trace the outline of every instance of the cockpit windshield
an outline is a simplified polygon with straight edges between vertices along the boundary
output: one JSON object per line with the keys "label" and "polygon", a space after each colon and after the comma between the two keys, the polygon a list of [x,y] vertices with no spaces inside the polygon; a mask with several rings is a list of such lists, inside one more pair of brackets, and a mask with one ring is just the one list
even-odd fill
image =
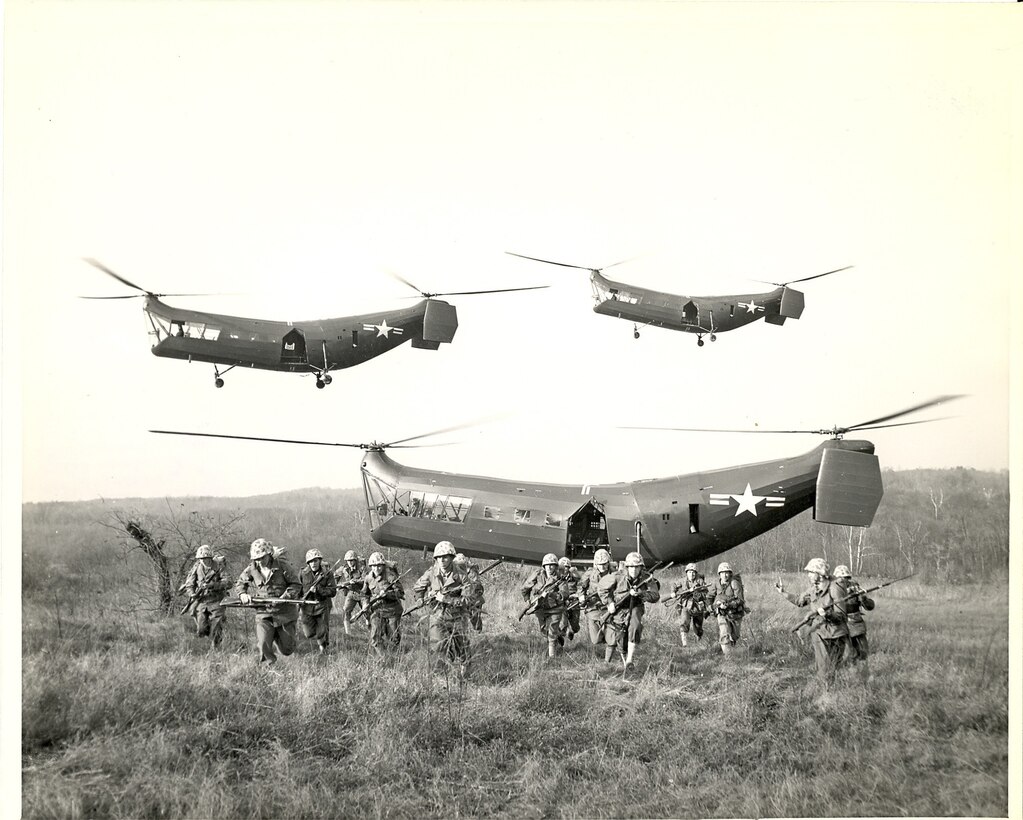
{"label": "cockpit windshield", "polygon": [[371,525],[373,529],[394,516],[413,517],[455,523],[463,523],[468,515],[473,499],[465,496],[419,490],[403,489],[364,471],[363,480],[367,503],[372,520]]}

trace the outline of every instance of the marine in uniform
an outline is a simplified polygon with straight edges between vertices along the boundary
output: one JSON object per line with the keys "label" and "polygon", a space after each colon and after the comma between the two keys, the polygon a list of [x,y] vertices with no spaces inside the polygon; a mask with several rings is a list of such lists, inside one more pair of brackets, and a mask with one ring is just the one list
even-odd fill
{"label": "marine in uniform", "polygon": [[606,626],[605,642],[609,645],[605,651],[605,660],[609,660],[615,646],[620,650],[626,670],[633,667],[635,649],[641,641],[643,629],[643,616],[646,603],[656,603],[660,598],[660,585],[658,580],[646,570],[644,560],[639,552],[633,552],[626,556],[623,569],[602,579],[598,585],[598,592],[609,616]]}
{"label": "marine in uniform", "polygon": [[469,578],[464,595],[467,600],[469,624],[474,631],[481,632],[483,624],[482,619],[482,610],[485,600],[485,588],[477,564],[463,554],[457,553],[455,563]]}
{"label": "marine in uniform", "polygon": [[430,636],[431,650],[437,659],[438,667],[446,662],[458,666],[459,673],[464,677],[468,672],[470,642],[468,635],[468,600],[463,594],[469,579],[454,563],[456,552],[451,542],[443,541],[437,544],[434,550],[434,565],[421,576],[413,587],[413,593],[419,603],[428,603],[431,609],[430,624]]}
{"label": "marine in uniform", "polygon": [[[297,575],[289,565],[273,556],[271,544],[264,538],[253,540],[250,550],[251,562],[241,574],[235,585],[234,590],[240,602],[247,605],[262,598],[287,598],[296,599],[301,596],[302,587]],[[260,654],[260,663],[274,664],[277,658],[274,648],[286,657],[294,651],[298,609],[297,604],[277,603],[258,608],[255,613],[256,644]]]}
{"label": "marine in uniform", "polygon": [[[579,573],[568,557],[560,557],[558,561],[559,571],[564,579],[563,590],[566,598],[576,598],[581,578]],[[580,608],[574,601],[569,600],[566,606],[562,622],[562,630],[565,637],[569,640],[573,640],[580,630]]]}
{"label": "marine in uniform", "polygon": [[330,639],[329,631],[332,600],[337,592],[334,576],[329,567],[325,567],[322,553],[315,548],[307,552],[305,558],[306,564],[299,573],[299,579],[302,585],[302,603],[300,607],[299,624],[305,637],[316,639],[320,654],[328,654]]}
{"label": "marine in uniform", "polygon": [[212,647],[219,647],[222,643],[224,620],[224,610],[220,603],[231,584],[223,575],[226,560],[221,556],[215,558],[211,546],[203,544],[198,548],[195,556],[196,560],[183,585],[183,589],[189,597],[192,616],[195,622],[197,637],[210,637]]}
{"label": "marine in uniform", "polygon": [[717,617],[719,632],[719,641],[723,654],[727,656],[732,655],[741,636],[741,628],[742,620],[747,611],[741,578],[733,572],[731,565],[723,561],[717,568],[718,579],[711,591],[712,608]]}
{"label": "marine in uniform", "polygon": [[865,594],[859,584],[855,582],[848,567],[840,565],[835,568],[834,575],[837,584],[843,588],[848,599],[844,604],[846,610],[849,639],[843,663],[850,665],[856,670],[863,683],[867,683],[870,677],[868,662],[869,648],[862,610],[871,611],[875,608],[875,602]]}
{"label": "marine in uniform", "polygon": [[361,595],[361,591],[365,577],[365,567],[361,559],[354,550],[348,550],[344,557],[344,563],[338,570],[335,578],[338,591],[343,591],[344,595],[341,606],[343,626],[346,635],[351,633],[352,615],[357,606],[361,608],[364,602]]}
{"label": "marine in uniform", "polygon": [[702,639],[704,618],[708,610],[707,597],[707,587],[704,577],[700,575],[696,564],[690,563],[685,568],[684,578],[674,583],[672,589],[672,597],[676,599],[675,606],[680,617],[679,632],[682,645],[688,646],[690,629],[698,642]]}
{"label": "marine in uniform", "polygon": [[812,625],[810,639],[814,653],[817,678],[825,689],[833,683],[837,670],[841,666],[848,644],[848,630],[845,604],[842,600],[846,594],[843,588],[831,578],[827,564],[821,557],[810,560],[805,568],[810,584],[807,590],[800,594],[786,593],[780,581],[776,583],[776,589],[792,603],[799,607],[812,607],[820,619],[816,625]]}
{"label": "marine in uniform", "polygon": [[[600,625],[606,611],[598,592],[599,582],[611,574],[611,554],[605,549],[599,549],[594,553],[593,564],[580,578],[576,595],[579,609],[583,611],[591,645],[595,647],[605,643],[604,639],[605,629]],[[605,650],[609,661],[614,649],[613,644],[608,644]]]}
{"label": "marine in uniform", "polygon": [[403,612],[404,588],[397,570],[388,564],[381,552],[373,552],[368,559],[369,572],[365,577],[361,593],[366,603],[369,622],[369,644],[378,655],[386,655],[387,651],[397,649],[401,639],[400,625]]}
{"label": "marine in uniform", "polygon": [[557,556],[549,552],[543,557],[541,567],[530,574],[519,590],[527,604],[536,604],[534,611],[540,630],[547,640],[547,657],[551,659],[557,656],[564,644],[562,630],[566,601],[564,587],[566,580],[560,571]]}

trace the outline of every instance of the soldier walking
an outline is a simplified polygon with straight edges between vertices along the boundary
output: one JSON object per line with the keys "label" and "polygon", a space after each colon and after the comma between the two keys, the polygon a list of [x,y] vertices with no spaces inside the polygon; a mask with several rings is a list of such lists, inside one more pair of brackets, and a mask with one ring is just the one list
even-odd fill
{"label": "soldier walking", "polygon": [[439,670],[446,662],[458,666],[459,674],[464,678],[468,673],[470,643],[468,635],[468,599],[463,595],[469,577],[454,564],[456,552],[451,542],[443,541],[437,544],[434,550],[434,565],[421,576],[413,587],[413,593],[419,603],[428,603],[431,609],[430,624],[430,644]]}
{"label": "soldier walking", "polygon": [[633,669],[635,649],[642,639],[644,603],[656,603],[660,598],[660,585],[658,580],[646,570],[644,560],[639,552],[633,552],[626,556],[623,570],[602,579],[598,586],[600,597],[608,611],[605,658],[608,662],[616,645],[622,657],[625,669]]}
{"label": "soldier walking", "polygon": [[365,567],[361,559],[354,550],[348,550],[344,557],[344,563],[336,573],[336,585],[338,590],[344,592],[342,604],[342,617],[344,630],[346,635],[351,634],[352,614],[357,606],[361,607],[364,603],[361,592],[365,578]]}
{"label": "soldier walking", "polygon": [[395,568],[388,565],[381,552],[373,552],[368,559],[369,572],[365,578],[361,593],[364,599],[369,623],[369,644],[380,657],[386,655],[389,650],[395,650],[399,646],[401,637],[400,628],[405,592],[399,574]]}
{"label": "soldier walking", "polygon": [[194,563],[183,585],[183,589],[190,599],[189,606],[196,625],[196,637],[210,637],[213,649],[219,647],[222,643],[224,620],[224,610],[220,603],[231,584],[224,576],[225,559],[221,556],[215,558],[211,546],[203,544],[197,550]]}
{"label": "soldier walking", "polygon": [[870,678],[868,662],[869,650],[865,624],[862,610],[871,611],[875,608],[875,602],[865,594],[859,584],[855,582],[848,567],[840,565],[835,568],[834,575],[837,584],[844,589],[846,599],[844,606],[846,610],[849,639],[843,662],[853,667],[857,672],[863,684],[868,683]]}
{"label": "soldier walking", "polygon": [[[605,549],[599,549],[594,553],[593,564],[581,577],[578,585],[577,600],[579,607],[584,613],[591,645],[595,647],[605,643],[605,630],[601,625],[605,612],[605,606],[602,602],[598,590],[600,582],[611,574],[611,554]],[[605,660],[610,661],[614,648],[613,643],[608,643],[605,650]]]}
{"label": "soldier walking", "polygon": [[704,577],[699,574],[696,564],[690,563],[685,568],[685,575],[683,579],[674,583],[672,589],[672,597],[676,599],[676,608],[680,617],[679,632],[682,646],[688,646],[689,633],[691,628],[697,642],[702,639],[704,618],[708,610],[707,597],[707,587]]}
{"label": "soldier walking", "polygon": [[807,590],[799,594],[785,592],[780,580],[776,583],[776,589],[797,607],[812,607],[821,621],[812,629],[810,640],[813,647],[817,677],[823,688],[827,689],[833,683],[846,651],[849,633],[845,605],[841,599],[845,597],[845,590],[831,579],[827,563],[821,557],[810,560],[805,568],[810,584]]}
{"label": "soldier walking", "polygon": [[306,639],[315,638],[321,655],[328,654],[330,641],[329,631],[332,600],[337,592],[334,576],[329,567],[324,567],[322,553],[316,549],[310,549],[305,556],[306,566],[299,572],[299,579],[302,585],[302,603],[300,607],[299,624]]}
{"label": "soldier walking", "polygon": [[[252,542],[250,549],[251,562],[243,571],[235,585],[234,589],[240,602],[246,606],[263,598],[283,598],[296,599],[301,596],[302,585],[293,569],[283,561],[273,556],[271,543],[260,537]],[[255,627],[257,648],[260,654],[260,663],[272,664],[276,662],[275,648],[284,656],[291,655],[295,647],[295,637],[298,608],[296,604],[275,603],[259,607],[255,613]]]}
{"label": "soldier walking", "polygon": [[580,580],[580,574],[568,557],[560,557],[558,561],[558,567],[564,581],[562,586],[567,603],[562,621],[562,630],[565,637],[571,641],[580,630],[580,607],[568,599],[575,599],[578,592]]}
{"label": "soldier walking", "polygon": [[719,640],[723,655],[730,656],[735,653],[735,648],[741,636],[741,628],[742,620],[747,611],[741,578],[733,573],[731,565],[723,561],[717,568],[718,579],[711,591],[712,608],[716,615],[719,629]]}
{"label": "soldier walking", "polygon": [[543,557],[541,567],[531,573],[522,585],[520,590],[524,600],[530,605],[536,604],[533,613],[536,617],[540,630],[547,640],[547,658],[552,659],[559,654],[564,644],[564,638],[562,632],[562,621],[565,609],[566,599],[564,588],[565,579],[559,570],[558,557],[551,552]]}
{"label": "soldier walking", "polygon": [[467,602],[469,624],[474,631],[481,632],[483,624],[482,619],[482,610],[485,600],[485,588],[477,564],[462,553],[457,553],[455,563],[468,577],[465,595]]}

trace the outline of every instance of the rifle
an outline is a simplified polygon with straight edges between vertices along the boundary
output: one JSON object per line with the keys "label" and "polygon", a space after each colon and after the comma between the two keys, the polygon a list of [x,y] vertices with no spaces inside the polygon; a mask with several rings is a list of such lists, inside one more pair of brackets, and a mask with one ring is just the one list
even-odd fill
{"label": "rifle", "polygon": [[584,600],[576,598],[566,606],[566,612],[589,607],[596,603],[599,603],[599,595],[595,594],[587,595]]}
{"label": "rifle", "polygon": [[303,596],[301,600],[302,603],[313,603],[307,600],[309,596],[317,586],[321,582],[328,576],[328,572],[332,576],[334,571],[344,560],[343,558],[337,561],[333,566],[328,569],[321,570],[319,574],[314,579],[309,588]]}
{"label": "rifle", "polygon": [[[221,579],[219,570],[217,570],[206,581],[199,585],[179,613],[183,615],[193,607],[203,595],[207,593],[214,582]],[[185,588],[184,583],[178,591],[184,591]]]}
{"label": "rifle", "polygon": [[[402,616],[403,618],[424,607],[433,602],[436,598],[436,594],[430,594],[423,599],[418,605],[404,612]],[[449,594],[460,593],[466,584],[464,582],[442,590],[440,591],[444,594]],[[479,572],[479,577],[504,562],[505,558],[501,557]]]}
{"label": "rifle", "polygon": [[545,596],[550,592],[557,588],[558,585],[568,580],[557,573],[551,580],[545,583],[517,617],[520,622],[526,615],[534,613]]}
{"label": "rifle", "polygon": [[290,598],[262,598],[250,597],[250,604],[242,604],[239,599],[234,599],[222,601],[220,605],[224,607],[247,608],[252,608],[257,609],[276,604],[287,604],[296,605],[302,602],[298,599]]}
{"label": "rifle", "polygon": [[703,583],[687,590],[682,590],[677,594],[661,602],[666,607],[677,601],[681,601],[683,598],[691,596],[699,591],[704,591],[710,589],[710,585]]}
{"label": "rifle", "polygon": [[[883,588],[903,580],[913,577],[916,573],[911,574],[870,588],[865,590],[861,589],[845,596],[825,607],[825,611],[829,610],[838,604],[844,603],[857,597]],[[809,613],[804,619],[791,630],[793,634],[798,631],[803,626],[811,623],[814,618],[818,617],[818,612],[815,610]]]}
{"label": "rifle", "polygon": [[[598,629],[603,629],[610,625],[614,626],[612,620],[617,613],[620,606],[628,600],[632,598],[631,592],[635,590],[642,590],[650,581],[655,579],[654,571],[650,571],[642,580],[635,584],[630,580],[627,589],[623,592],[621,596],[613,601],[614,605],[614,612],[608,612],[598,625]],[[672,562],[659,571],[665,571],[678,562]]]}
{"label": "rifle", "polygon": [[362,607],[357,615],[350,621],[354,623],[364,616],[366,616],[368,621],[369,616],[372,612],[373,607],[378,603],[384,600],[395,584],[412,570],[411,567],[403,573],[387,584],[383,590],[370,598],[366,604]]}

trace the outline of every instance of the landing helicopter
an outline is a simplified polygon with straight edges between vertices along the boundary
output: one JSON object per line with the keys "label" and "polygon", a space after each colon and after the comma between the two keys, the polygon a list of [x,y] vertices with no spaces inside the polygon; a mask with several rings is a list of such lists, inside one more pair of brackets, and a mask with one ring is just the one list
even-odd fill
{"label": "landing helicopter", "polygon": [[606,548],[616,561],[637,550],[650,562],[693,562],[712,557],[771,529],[811,507],[816,522],[862,527],[870,526],[883,494],[879,463],[870,440],[845,440],[844,435],[857,430],[900,426],[924,422],[885,423],[957,397],[944,396],[866,422],[827,430],[777,431],[825,434],[831,438],[802,455],[702,472],[613,484],[557,484],[517,481],[428,470],[399,464],[385,451],[411,445],[407,442],[471,426],[461,425],[386,443],[354,444],[161,430],[152,433],[364,449],[361,471],[372,539],[381,546],[420,549],[446,539],[467,555],[539,564],[548,552],[577,561],[592,559],[597,549]]}
{"label": "landing helicopter", "polygon": [[441,343],[451,343],[458,326],[455,306],[434,297],[488,294],[541,289],[547,286],[441,293],[426,293],[395,273],[390,275],[420,293],[423,300],[409,308],[327,319],[295,322],[252,319],[177,308],[160,300],[164,295],[187,296],[204,294],[157,294],[138,286],[94,259],[84,259],[91,265],[139,293],[126,296],[82,297],[88,299],[119,299],[144,297],[143,309],[150,326],[149,334],[154,338],[151,352],[158,357],[213,363],[215,388],[223,388],[225,374],[236,367],[316,375],[316,388],[321,389],[332,382],[331,372],[360,364],[410,341],[413,348],[437,350]]}
{"label": "landing helicopter", "polygon": [[640,338],[640,327],[652,326],[696,334],[698,346],[703,347],[705,334],[713,343],[718,334],[739,328],[763,318],[767,324],[783,325],[787,319],[799,319],[804,309],[804,294],[788,286],[847,270],[849,266],[783,283],[765,282],[776,286],[772,292],[718,296],[687,296],[656,291],[606,278],[602,272],[623,262],[619,262],[600,268],[591,268],[507,252],[513,256],[558,266],[589,271],[595,312],[634,322],[633,337]]}

